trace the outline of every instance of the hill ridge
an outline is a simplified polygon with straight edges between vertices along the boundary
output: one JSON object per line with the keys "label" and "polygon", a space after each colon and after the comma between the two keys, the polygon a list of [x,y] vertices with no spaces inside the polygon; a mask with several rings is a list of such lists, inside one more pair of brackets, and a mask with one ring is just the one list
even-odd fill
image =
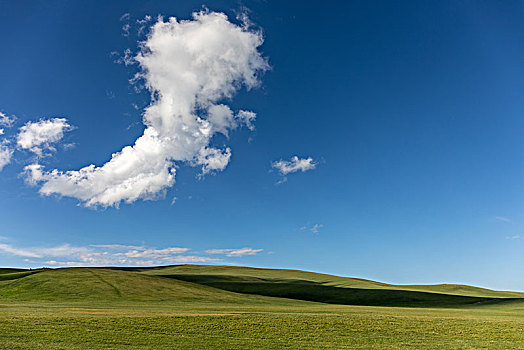
{"label": "hill ridge", "polygon": [[[216,265],[200,265],[183,264],[179,265],[140,267],[86,267],[24,270],[20,269],[0,269],[0,299],[17,300],[65,300],[76,301],[97,299],[109,301],[119,301],[144,302],[176,300],[184,301],[200,300],[219,303],[224,302],[244,303],[250,298],[257,298],[261,302],[271,302],[274,298],[299,300],[335,304],[358,305],[421,307],[469,307],[495,305],[503,303],[524,301],[524,293],[495,291],[478,287],[450,284],[428,285],[391,285],[364,279],[344,277],[299,270]],[[265,297],[272,297],[266,301]]]}

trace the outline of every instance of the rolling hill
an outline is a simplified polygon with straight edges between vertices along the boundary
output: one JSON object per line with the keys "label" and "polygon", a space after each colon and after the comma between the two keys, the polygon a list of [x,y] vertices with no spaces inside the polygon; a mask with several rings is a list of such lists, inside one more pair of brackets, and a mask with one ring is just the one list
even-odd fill
{"label": "rolling hill", "polygon": [[426,348],[431,349],[454,348],[519,349],[524,347],[522,337],[524,304],[521,294],[498,292],[466,286],[396,286],[375,282],[299,271],[222,266],[179,265],[173,266],[142,268],[70,268],[29,270],[19,269],[0,269],[0,349],[211,349],[262,349],[277,348],[296,349],[337,348],[372,349]]}
{"label": "rolling hill", "polygon": [[343,277],[297,270],[260,268],[229,266],[201,265],[175,265],[177,266],[154,267],[133,269],[145,274],[172,277],[204,284],[219,282],[239,282],[253,280],[268,282],[283,283],[311,282],[323,286],[346,288],[373,289],[423,292],[489,298],[524,298],[524,293],[505,291],[496,291],[488,289],[464,285],[450,284],[428,285],[393,285],[364,279]]}
{"label": "rolling hill", "polygon": [[250,268],[246,267],[194,265],[177,265],[142,268],[69,268],[26,270],[22,269],[0,269],[0,299],[51,301],[55,300],[84,301],[94,300],[143,302],[192,301],[249,303],[263,300],[267,302],[281,298],[334,304],[380,306],[419,307],[474,307],[500,305],[523,301],[524,294],[515,292],[503,292],[462,285],[441,285],[405,286],[393,285],[355,278],[349,278],[295,270]]}
{"label": "rolling hill", "polygon": [[0,299],[51,301],[87,301],[91,300],[122,301],[140,301],[144,302],[177,300],[181,301],[204,300],[214,302],[237,300],[242,297],[237,294],[206,286],[178,280],[164,278],[131,272],[97,268],[63,268],[26,271],[6,272],[0,274]]}

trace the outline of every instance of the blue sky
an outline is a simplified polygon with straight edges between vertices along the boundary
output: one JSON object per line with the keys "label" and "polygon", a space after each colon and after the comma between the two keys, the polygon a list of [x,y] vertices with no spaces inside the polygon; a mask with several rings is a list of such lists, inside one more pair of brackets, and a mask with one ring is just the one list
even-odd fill
{"label": "blue sky", "polygon": [[[343,2],[186,1],[182,2],[148,1],[0,1],[0,124],[0,164],[4,164],[0,173],[0,266],[19,267],[197,262],[302,269],[397,283],[463,283],[501,289],[524,290],[524,281],[518,277],[524,266],[524,173],[523,152],[524,12],[522,2],[469,1]],[[151,133],[147,142],[110,163],[111,157]],[[77,170],[95,164],[83,181]],[[205,5],[209,10],[193,18]]]}

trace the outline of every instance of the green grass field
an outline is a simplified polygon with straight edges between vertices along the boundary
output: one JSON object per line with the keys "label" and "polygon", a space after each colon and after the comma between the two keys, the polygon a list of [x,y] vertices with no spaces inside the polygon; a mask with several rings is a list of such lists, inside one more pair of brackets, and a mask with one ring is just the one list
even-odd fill
{"label": "green grass field", "polygon": [[466,286],[448,285],[426,286],[397,286],[359,279],[355,279],[298,271],[216,266],[181,265],[177,266],[145,268],[80,268],[33,270],[0,269],[0,349],[314,349],[330,348],[365,349],[436,348],[473,349],[524,349],[524,293],[502,292]]}

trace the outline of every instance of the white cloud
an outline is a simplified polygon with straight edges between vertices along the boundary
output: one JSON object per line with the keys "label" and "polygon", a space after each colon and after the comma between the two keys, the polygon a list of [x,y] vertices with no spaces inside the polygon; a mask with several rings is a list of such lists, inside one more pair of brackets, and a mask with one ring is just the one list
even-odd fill
{"label": "white cloud", "polygon": [[224,150],[221,150],[213,148],[202,148],[197,156],[195,160],[195,164],[202,165],[202,174],[206,174],[213,171],[220,171],[224,169],[228,164],[231,156],[231,152],[229,147]]}
{"label": "white cloud", "polygon": [[7,244],[0,244],[0,251],[13,255],[31,259],[24,260],[33,264],[48,265],[73,266],[97,266],[120,265],[145,266],[192,262],[216,262],[222,260],[205,256],[187,255],[182,255],[190,250],[189,248],[171,247],[160,249],[117,244],[101,245],[92,245],[84,247],[72,246],[68,244],[52,247],[17,248]]}
{"label": "white cloud", "polygon": [[[6,139],[2,138],[4,139],[0,139],[0,172],[8,164],[11,162],[12,157],[14,150],[8,146],[10,142]],[[0,125],[8,128],[12,127],[17,117],[12,116],[10,117],[0,111]],[[4,135],[4,128],[0,128],[0,136]]]}
{"label": "white cloud", "polygon": [[207,257],[199,256],[189,256],[185,255],[187,256],[179,256],[171,258],[168,263],[182,263],[201,262],[217,262],[222,260],[220,259]]}
{"label": "white cloud", "polygon": [[126,245],[118,244],[108,244],[104,245],[89,245],[92,247],[102,248],[119,249],[146,249],[145,247],[141,246]]}
{"label": "white cloud", "polygon": [[108,206],[117,205],[122,201],[129,203],[141,199],[154,199],[162,196],[165,190],[175,183],[175,163],[182,163],[194,166],[202,166],[202,173],[223,170],[230,160],[231,152],[229,148],[220,150],[210,146],[213,135],[218,132],[226,133],[244,123],[251,128],[255,116],[253,112],[239,111],[232,119],[229,114],[230,109],[222,103],[232,97],[243,84],[249,89],[258,86],[258,75],[269,67],[257,49],[264,42],[260,33],[231,23],[224,14],[204,11],[193,14],[193,20],[181,21],[170,17],[166,22],[161,18],[153,25],[147,39],[141,45],[141,50],[134,58],[142,70],[136,77],[143,79],[147,88],[151,93],[152,103],[144,110],[143,121],[146,126],[144,134],[135,141],[134,145],[125,147],[119,152],[113,154],[111,160],[99,167],[89,165],[79,170],[61,171],[57,170],[45,171],[40,164],[31,164],[25,168],[30,183],[43,183],[39,192],[45,195],[57,194],[77,198],[87,206]]}
{"label": "white cloud", "polygon": [[71,127],[65,118],[53,118],[51,119],[41,119],[37,122],[28,122],[23,126],[20,129],[17,139],[17,145],[21,148],[30,150],[39,156],[43,156],[46,150],[55,151],[53,144],[59,141],[63,138],[65,132],[71,130]]}
{"label": "white cloud", "polygon": [[256,113],[249,111],[241,110],[237,113],[236,117],[238,121],[242,124],[245,124],[249,130],[254,131],[255,129],[254,124],[253,124],[256,118]]}
{"label": "white cloud", "polygon": [[309,231],[315,234],[318,234],[321,228],[325,227],[324,226],[323,224],[315,224],[311,226],[303,226],[299,229],[302,231],[308,230]]}
{"label": "white cloud", "polygon": [[13,154],[13,150],[9,147],[7,146],[6,142],[2,141],[0,141],[0,171],[8,164],[10,163]]}
{"label": "white cloud", "polygon": [[122,55],[116,51],[112,52],[111,51],[111,56],[115,58],[113,62],[119,64],[123,64],[127,66],[133,65],[137,63],[132,54],[131,50],[127,48],[127,49],[124,50],[124,54]]}
{"label": "white cloud", "polygon": [[131,27],[129,22],[131,17],[132,16],[128,13],[124,13],[120,18],[121,23],[122,22],[125,22],[122,27],[122,36],[127,37],[130,35],[130,29]]}
{"label": "white cloud", "polygon": [[280,185],[287,182],[288,180],[289,179],[285,176],[283,176],[280,180],[276,182],[276,185]]}
{"label": "white cloud", "polygon": [[517,234],[517,235],[510,236],[506,237],[506,239],[511,240],[517,240],[521,238],[521,236]]}
{"label": "white cloud", "polygon": [[122,26],[122,34],[125,38],[126,37],[130,35],[130,25],[131,24],[127,23]]}
{"label": "white cloud", "polygon": [[239,257],[247,255],[255,255],[258,253],[263,251],[263,249],[255,249],[249,248],[245,247],[247,248],[233,249],[214,249],[206,250],[206,253],[211,254],[223,254],[229,257]]}
{"label": "white cloud", "polygon": [[253,123],[256,119],[256,115],[254,112],[241,110],[235,115],[231,109],[227,106],[222,104],[212,106],[208,109],[208,113],[207,120],[210,122],[214,132],[219,132],[227,136],[229,135],[229,130],[236,128],[240,125],[246,125],[252,132],[255,129]]}
{"label": "white cloud", "polygon": [[508,218],[499,216],[494,216],[494,219],[498,221],[505,222],[512,222],[512,220]]}
{"label": "white cloud", "polygon": [[8,116],[5,114],[1,112],[0,113],[0,126],[11,127],[12,127],[15,121],[16,121],[16,117],[14,116]]}
{"label": "white cloud", "polygon": [[89,249],[85,247],[78,247],[72,246],[68,244],[64,244],[59,246],[54,247],[36,248],[32,249],[41,257],[52,256],[57,256],[64,257],[82,255],[89,253]]}
{"label": "white cloud", "polygon": [[15,255],[25,257],[39,258],[41,256],[34,252],[29,250],[19,249],[7,244],[0,244],[0,251],[1,251]]}
{"label": "white cloud", "polygon": [[0,244],[0,250],[11,254],[19,256],[37,258],[41,258],[51,256],[61,256],[59,257],[73,256],[87,253],[89,250],[84,247],[76,247],[66,244],[54,247],[25,248],[23,249],[17,248],[7,244]]}
{"label": "white cloud", "polygon": [[85,266],[114,266],[118,265],[133,266],[148,266],[172,264],[183,263],[211,263],[220,261],[220,259],[198,256],[174,256],[161,260],[150,260],[128,259],[127,258],[119,259],[108,258],[104,256],[97,255],[93,255],[89,257],[85,257],[81,260],[77,261],[59,261],[55,260],[37,261],[29,259],[25,259],[24,261],[34,264],[39,264],[43,266],[49,265],[58,266],[80,267]]}
{"label": "white cloud", "polygon": [[143,34],[145,32],[147,24],[152,21],[152,17],[148,15],[147,15],[142,19],[140,19],[136,20],[136,22],[139,26],[138,30],[138,34],[139,36]]}
{"label": "white cloud", "polygon": [[187,252],[190,248],[184,248],[172,247],[174,248],[156,249],[135,249],[120,253],[115,253],[114,256],[123,256],[131,258],[140,258],[153,259],[169,257],[170,256]]}
{"label": "white cloud", "polygon": [[321,228],[325,225],[322,224],[316,224],[309,230],[312,232],[316,234],[318,234],[320,229]]}
{"label": "white cloud", "polygon": [[300,158],[297,156],[293,156],[289,161],[285,160],[280,160],[272,163],[272,167],[276,169],[283,175],[285,175],[299,171],[305,172],[306,171],[311,170],[316,168],[317,163],[315,163],[311,157],[305,158]]}

